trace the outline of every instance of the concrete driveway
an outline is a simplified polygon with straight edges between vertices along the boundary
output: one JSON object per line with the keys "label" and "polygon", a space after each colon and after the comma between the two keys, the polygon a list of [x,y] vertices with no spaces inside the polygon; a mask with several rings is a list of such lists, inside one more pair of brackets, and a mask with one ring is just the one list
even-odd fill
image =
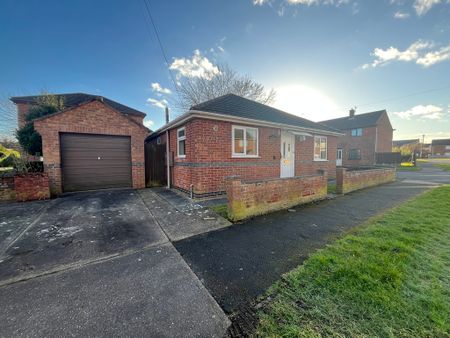
{"label": "concrete driveway", "polygon": [[1,337],[88,336],[137,336],[175,337],[196,336],[222,336],[229,322],[217,304],[171,244],[156,218],[146,206],[138,193],[134,190],[82,193],[44,202],[0,204],[0,298],[3,304],[0,308]]}

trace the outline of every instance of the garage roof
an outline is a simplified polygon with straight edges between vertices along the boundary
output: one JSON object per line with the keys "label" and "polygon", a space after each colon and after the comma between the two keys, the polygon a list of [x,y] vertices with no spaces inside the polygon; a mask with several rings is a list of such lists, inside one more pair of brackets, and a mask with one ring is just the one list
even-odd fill
{"label": "garage roof", "polygon": [[[69,108],[77,106],[81,104],[95,100],[99,100],[110,106],[112,108],[124,114],[131,115],[142,116],[146,116],[146,114],[142,112],[114,101],[102,96],[95,95],[83,93],[69,93],[65,94],[51,94],[57,97],[63,99],[65,108]],[[44,95],[37,95],[35,96],[23,96],[11,97],[11,101],[15,103],[37,104],[40,97]]]}

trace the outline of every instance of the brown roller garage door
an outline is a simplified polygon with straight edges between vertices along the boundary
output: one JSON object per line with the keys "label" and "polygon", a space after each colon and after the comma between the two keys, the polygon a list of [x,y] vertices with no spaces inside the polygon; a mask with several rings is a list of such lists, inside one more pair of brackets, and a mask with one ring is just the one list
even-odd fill
{"label": "brown roller garage door", "polygon": [[64,133],[60,135],[61,157],[63,188],[64,192],[124,187],[132,187],[131,170],[131,142],[130,137],[122,136],[113,136],[82,134],[74,134]]}

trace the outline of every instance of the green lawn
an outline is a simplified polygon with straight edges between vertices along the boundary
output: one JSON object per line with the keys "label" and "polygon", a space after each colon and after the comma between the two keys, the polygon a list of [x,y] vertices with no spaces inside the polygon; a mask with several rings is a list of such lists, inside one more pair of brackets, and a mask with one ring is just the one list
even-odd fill
{"label": "green lawn", "polygon": [[276,337],[450,337],[450,186],[438,188],[373,219],[346,236],[314,254],[301,266],[287,274],[269,289],[261,311],[257,335]]}

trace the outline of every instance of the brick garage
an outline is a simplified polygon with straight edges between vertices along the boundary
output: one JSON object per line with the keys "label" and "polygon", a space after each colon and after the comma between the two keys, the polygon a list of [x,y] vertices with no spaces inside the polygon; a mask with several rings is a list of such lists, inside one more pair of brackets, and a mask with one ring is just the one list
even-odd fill
{"label": "brick garage", "polygon": [[[70,106],[63,111],[34,120],[35,129],[39,132],[42,138],[44,165],[44,171],[49,175],[51,194],[59,194],[64,192],[63,178],[61,164],[61,158],[65,155],[61,153],[61,136],[70,133],[84,135],[117,136],[130,137],[129,154],[131,171],[130,185],[134,188],[145,188],[144,143],[145,137],[149,134],[149,130],[143,126],[144,113],[140,112],[136,113],[132,109],[102,97],[85,94],[86,98],[78,104]],[[25,121],[23,116],[31,105],[18,98],[12,98],[18,100],[19,123]]]}
{"label": "brick garage", "polygon": [[[186,113],[186,122],[180,122],[174,121],[172,126],[153,134],[148,138],[147,142],[166,143],[166,133],[169,133],[169,150],[173,157],[173,165],[170,169],[171,173],[170,178],[171,186],[188,192],[192,190],[195,196],[225,192],[225,177],[237,175],[243,179],[255,179],[259,180],[280,178],[281,142],[281,134],[283,130],[295,129],[295,126],[287,126],[283,128],[255,122],[251,123],[244,121],[226,121],[222,116],[204,118],[197,110]],[[320,171],[327,171],[331,177],[335,177],[337,133],[326,130],[320,130],[321,126],[310,122],[308,132],[295,136],[295,164],[293,176],[304,176],[316,174]],[[233,157],[232,148],[232,130],[233,126],[256,128],[258,132],[258,156],[252,157]],[[322,136],[327,138],[327,160],[314,161],[314,142],[315,136]],[[178,157],[177,131],[183,127],[185,131],[185,157]],[[239,112],[239,101],[231,106]],[[256,104],[257,109],[264,111],[261,104]],[[291,123],[295,123],[298,117],[293,117]],[[288,114],[276,110],[277,114]],[[314,131],[312,127],[318,127]],[[305,122],[302,118],[300,122]]]}

